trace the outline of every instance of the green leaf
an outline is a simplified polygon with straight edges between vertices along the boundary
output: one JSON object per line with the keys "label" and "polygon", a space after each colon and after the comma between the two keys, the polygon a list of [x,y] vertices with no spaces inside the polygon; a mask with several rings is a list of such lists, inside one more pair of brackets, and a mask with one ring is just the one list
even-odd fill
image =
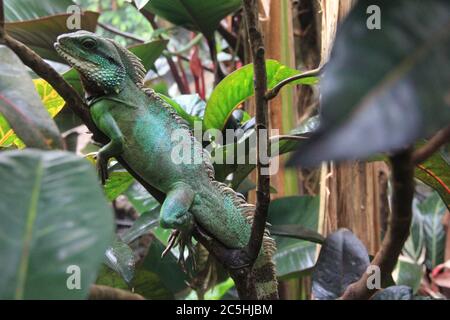
{"label": "green leaf", "polygon": [[[253,72],[253,64],[249,64],[230,74],[218,84],[212,93],[207,103],[204,118],[204,129],[217,129],[222,130],[226,122],[236,108],[242,103],[254,95]],[[274,87],[281,81],[300,73],[299,71],[287,67],[274,60],[266,60],[268,90]],[[291,83],[291,85],[300,84],[311,85],[317,83],[317,77],[309,77]]]}
{"label": "green leaf", "polygon": [[[0,226],[0,261],[2,261],[2,275],[0,279],[0,299],[81,299],[87,296],[90,284],[96,279],[98,270],[102,262],[106,248],[112,243],[114,229],[113,215],[105,200],[94,170],[87,161],[67,152],[55,151],[43,151],[29,149],[17,151],[8,151],[0,153],[0,181],[7,182],[0,185],[0,217],[2,222]],[[81,272],[81,288],[77,290],[69,290],[67,286],[69,282],[73,266],[78,267]]]}
{"label": "green leaf", "polygon": [[159,225],[159,218],[160,206],[148,212],[143,213],[133,224],[132,227],[127,230],[125,234],[121,236],[122,241],[129,244],[138,238],[146,234],[151,230]]}
{"label": "green leaf", "polygon": [[151,196],[143,186],[136,182],[124,193],[128,199],[133,206],[140,214],[144,214],[145,212],[149,212],[160,206],[159,203],[153,196]]}
{"label": "green leaf", "polygon": [[[231,186],[233,189],[237,189],[245,178],[256,168],[256,138],[254,129],[249,129],[236,143],[215,147],[211,153],[216,175],[217,181],[224,181],[229,174],[233,173],[233,178]],[[297,128],[293,130],[286,136],[280,136],[276,139],[270,139],[271,145],[269,151],[272,154],[281,155],[295,150],[303,140],[290,140],[289,137],[308,137],[313,130],[318,126],[318,117],[311,117],[303,123]]]}
{"label": "green leaf", "polygon": [[125,243],[117,239],[106,251],[105,256],[105,261],[108,267],[109,267],[120,275],[124,280],[127,284],[131,284],[131,282],[134,276],[135,266],[135,260],[133,250]]}
{"label": "green leaf", "polygon": [[445,248],[445,242],[446,232],[442,222],[443,217],[446,212],[446,207],[436,193],[434,193],[417,206],[423,218],[423,225],[426,254],[426,264],[429,269],[433,269],[438,265],[444,262]]}
{"label": "green leaf", "polygon": [[108,178],[104,187],[106,195],[109,201],[116,199],[120,195],[127,191],[134,181],[134,178],[126,171],[115,171],[110,174]]}
{"label": "green leaf", "polygon": [[[160,56],[167,45],[168,41],[164,40],[157,40],[129,47],[127,49],[140,58],[146,70],[148,70],[152,67],[159,56]],[[62,75],[66,81],[73,86],[75,90],[79,93],[83,95],[83,90],[78,72],[72,68]]]}
{"label": "green leaf", "polygon": [[[5,0],[5,16],[6,20],[5,29],[8,34],[28,46],[44,58],[60,62],[64,62],[62,58],[54,51],[53,44],[59,35],[65,33],[75,31],[68,28],[67,24],[68,20],[72,13],[67,13],[68,8],[76,3],[70,0],[41,0],[37,1],[29,0]],[[80,15],[80,28],[89,31],[94,32],[99,14],[91,11],[83,11]]]}
{"label": "green leaf", "polygon": [[353,233],[346,229],[340,229],[327,237],[321,249],[312,277],[313,282],[312,289],[315,298],[321,300],[335,299],[341,296],[347,287],[352,283],[357,281],[366,270],[369,265],[369,257],[366,248],[358,238]]}
{"label": "green leaf", "polygon": [[[318,224],[318,220],[319,198],[306,196],[294,196],[276,199],[270,203],[268,222],[275,227],[282,225],[290,225],[301,226],[313,230],[317,230]],[[301,240],[287,238],[278,236],[274,236],[277,246],[277,250],[273,257],[275,262],[278,276],[286,276],[306,270],[314,265],[316,256],[316,245],[310,242]]]}
{"label": "green leaf", "polygon": [[413,261],[410,261],[406,259],[403,259],[400,257],[397,263],[396,269],[394,271],[394,275],[395,281],[397,285],[404,285],[412,288],[414,294],[417,292],[420,286],[422,278],[424,274],[424,266]]}
{"label": "green leaf", "polygon": [[197,121],[201,121],[201,119],[197,117],[195,117],[191,115],[187,112],[185,110],[176,100],[168,97],[162,94],[158,94],[158,96],[170,105],[176,111],[178,115],[188,122],[190,127],[194,129],[194,122]]}
{"label": "green leaf", "polygon": [[[2,59],[0,66],[0,112],[7,120],[9,124],[15,132],[24,142],[29,147],[33,147],[42,149],[63,148],[63,142],[57,127],[42,104],[39,96],[36,91],[30,76],[22,62],[19,59],[9,48],[0,45],[0,55]],[[7,139],[8,132],[0,139],[0,145],[4,145]]]}
{"label": "green leaf", "polygon": [[172,252],[168,252],[165,257],[161,258],[162,253],[166,247],[156,238],[154,238],[151,244],[148,252],[142,264],[138,269],[148,271],[158,275],[159,279],[161,280],[165,287],[175,294],[179,293],[187,288],[187,276],[181,269],[177,262],[177,259]]}
{"label": "green leaf", "polygon": [[[321,106],[321,127],[314,137],[298,150],[290,163],[305,166],[314,166],[324,161],[333,160],[337,161],[367,158],[372,155],[383,152],[392,152],[413,144],[416,140],[427,137],[450,123],[450,102],[449,98],[450,74],[450,2],[446,0],[422,1],[399,0],[395,1],[371,0],[359,1],[338,32],[333,50],[321,84],[322,101]],[[382,15],[382,28],[378,30],[370,30],[366,24],[368,17],[366,10],[369,5],[379,5]]]}
{"label": "green leaf", "polygon": [[241,0],[209,0],[205,1],[197,0],[173,0],[169,1],[165,0],[152,0],[145,6],[143,10],[150,11],[176,25],[185,27],[191,30],[202,32],[206,37],[211,39],[221,20],[241,7]]}
{"label": "green leaf", "polygon": [[145,270],[138,270],[129,286],[116,272],[104,266],[100,272],[96,284],[105,285],[116,288],[127,290],[131,287],[133,288],[133,292],[141,295],[147,299],[154,300],[169,299],[173,300],[174,296],[164,285],[156,274]]}

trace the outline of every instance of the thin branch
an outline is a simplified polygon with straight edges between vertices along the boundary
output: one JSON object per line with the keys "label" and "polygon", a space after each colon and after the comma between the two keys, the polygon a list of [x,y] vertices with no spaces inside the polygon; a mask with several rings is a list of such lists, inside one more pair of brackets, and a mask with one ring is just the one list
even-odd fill
{"label": "thin branch", "polygon": [[[412,202],[414,194],[414,166],[412,160],[412,150],[409,149],[391,157],[393,190],[392,209],[388,229],[380,249],[373,260],[372,265],[379,267],[380,271],[381,285],[385,285],[395,266],[404,244],[407,239],[409,234],[412,215]],[[378,290],[376,288],[369,290],[368,283],[368,279],[371,274],[365,272],[359,280],[348,287],[341,298],[345,300],[362,299],[367,299]]]}
{"label": "thin branch", "polygon": [[5,30],[4,29],[5,22],[4,7],[3,0],[0,0],[0,43],[3,43],[4,39]]}
{"label": "thin branch", "polygon": [[244,0],[244,8],[252,55],[254,71],[255,102],[256,106],[256,121],[257,143],[257,172],[256,207],[254,221],[252,227],[251,234],[247,249],[247,252],[251,261],[255,261],[260,252],[267,219],[268,209],[270,201],[270,177],[268,174],[269,164],[265,164],[261,163],[260,155],[262,149],[266,151],[264,154],[267,154],[267,149],[269,144],[268,136],[260,133],[268,128],[268,114],[267,101],[264,96],[267,90],[267,78],[265,60],[265,52],[263,38],[260,28],[258,13],[259,7],[259,1],[255,0]]}
{"label": "thin branch", "polygon": [[236,35],[233,33],[229,31],[221,24],[220,24],[217,30],[219,33],[225,40],[233,50],[242,62],[245,61],[245,57],[244,48],[242,45],[239,36],[241,35]]}
{"label": "thin branch", "polygon": [[445,144],[450,142],[450,126],[449,126],[441,130],[428,141],[424,146],[417,150],[413,154],[413,162],[417,165],[422,163],[425,161],[437,151]]}
{"label": "thin branch", "polygon": [[32,50],[23,44],[8,35],[4,35],[5,44],[14,51],[24,64],[31,68],[34,72],[49,83],[61,96],[66,102],[68,106],[84,122],[95,136],[100,137],[101,135],[98,129],[95,127],[89,114],[89,110],[83,100],[78,94],[64,79],[61,75],[57,72],[38,55]]}
{"label": "thin branch", "polygon": [[216,42],[214,38],[210,39],[207,39],[207,42],[212,62],[213,62],[214,76],[215,74],[214,81],[214,85],[216,85],[222,80],[225,78],[225,74],[223,72],[221,68],[220,62],[218,61],[217,56]]}
{"label": "thin branch", "polygon": [[128,291],[107,286],[101,285],[91,285],[88,299],[91,300],[146,300],[143,296]]}
{"label": "thin branch", "polygon": [[320,75],[323,71],[324,68],[326,64],[324,64],[315,69],[293,76],[284,80],[277,84],[274,88],[267,92],[265,96],[267,100],[270,100],[275,98],[283,87],[295,81],[311,77],[316,77]]}
{"label": "thin branch", "polygon": [[98,21],[98,25],[102,28],[112,33],[120,36],[133,41],[140,43],[145,43],[145,40],[138,37],[130,33],[122,31],[112,26],[99,22]]}

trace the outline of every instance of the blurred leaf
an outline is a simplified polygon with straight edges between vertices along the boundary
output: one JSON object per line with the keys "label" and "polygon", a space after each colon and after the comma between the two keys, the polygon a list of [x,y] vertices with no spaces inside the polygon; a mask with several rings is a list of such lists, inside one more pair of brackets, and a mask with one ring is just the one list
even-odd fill
{"label": "blurred leaf", "polygon": [[170,1],[164,0],[152,0],[145,6],[143,10],[147,10],[156,14],[176,25],[182,26],[192,30],[202,32],[206,37],[211,39],[221,20],[241,7],[241,0],[210,0],[206,1],[192,0],[174,0]]}
{"label": "blurred leaf", "polygon": [[[75,31],[68,28],[67,24],[68,20],[72,13],[67,13],[68,8],[76,3],[70,0],[41,0],[37,1],[29,0],[5,0],[5,17],[6,21],[5,28],[6,32],[13,37],[31,48],[43,58],[61,62],[65,61],[54,51],[53,44],[59,35],[65,33]],[[80,17],[81,29],[94,32],[99,14],[91,11],[82,11]]]}
{"label": "blurred leaf", "polygon": [[218,284],[213,288],[209,290],[205,293],[205,300],[218,300],[222,299],[225,294],[227,294],[228,291],[235,286],[233,279],[229,278],[227,280],[223,282]]}
{"label": "blurred leaf", "polygon": [[132,280],[134,275],[135,265],[135,261],[134,254],[131,248],[125,243],[117,239],[106,251],[105,256],[105,261],[108,266],[113,270],[117,272],[124,280],[128,284],[130,284]]}
{"label": "blurred leaf", "polygon": [[370,299],[372,300],[413,300],[413,293],[411,288],[407,286],[401,285],[397,286],[392,286],[378,292]]}
{"label": "blurred leaf", "polygon": [[160,206],[150,211],[143,213],[133,224],[131,228],[129,228],[126,232],[121,238],[123,242],[129,244],[138,238],[146,234],[151,230],[159,225],[159,218]]}
{"label": "blurred leaf", "polygon": [[[30,77],[24,65],[14,53],[8,48],[4,46],[0,46],[0,56],[2,56],[2,62],[0,65],[0,112],[7,120],[9,124],[5,127],[5,120],[0,121],[3,123],[2,127],[6,129],[11,126],[28,147],[34,147],[42,149],[63,148],[63,142],[57,127],[43,106]],[[10,140],[13,133],[7,130],[1,138],[0,143],[2,146]]]}
{"label": "blurred leaf", "polygon": [[[317,230],[318,224],[318,220],[319,198],[306,196],[293,196],[276,199],[270,203],[268,221],[274,227],[281,225],[292,225],[301,226],[313,230]],[[294,239],[289,239],[284,237],[274,236],[277,246],[277,250],[273,257],[275,262],[278,276],[285,276],[300,272],[313,266],[316,258],[316,245],[310,242]]]}
{"label": "blurred leaf", "polygon": [[404,285],[412,288],[414,294],[417,292],[419,288],[425,271],[423,266],[412,261],[407,260],[400,257],[397,263],[396,269],[394,271],[395,276],[396,274],[395,281],[396,285]]}
{"label": "blurred leaf", "polygon": [[445,206],[438,195],[439,194],[434,193],[417,206],[423,218],[424,237],[426,252],[426,264],[429,269],[431,269],[444,262],[445,248],[446,243],[445,242],[446,232],[442,223],[442,220],[446,210]]}
{"label": "blurred leaf", "polygon": [[[253,72],[253,64],[249,64],[230,74],[217,85],[208,100],[204,117],[204,129],[217,129],[222,130],[226,122],[235,109],[246,100],[254,95]],[[267,80],[268,88],[271,89],[276,86],[279,82],[295,75],[300,74],[300,71],[289,68],[281,64],[275,60],[266,60],[267,76]],[[318,79],[315,77],[311,77],[292,82],[291,85],[298,84],[304,84],[309,85],[317,83]]]}
{"label": "blurred leaf", "polygon": [[312,279],[313,283],[312,288],[313,294],[316,299],[322,300],[335,299],[341,296],[347,287],[352,283],[357,281],[366,270],[369,265],[369,257],[366,249],[360,240],[352,233],[346,229],[340,229],[327,237],[321,249],[320,254],[312,275]]}
{"label": "blurred leaf", "polygon": [[417,207],[418,203],[417,197],[413,202],[413,214],[411,226],[410,230],[410,234],[406,242],[405,242],[403,250],[413,261],[422,263],[421,259],[423,260],[422,254],[423,254],[424,243],[425,239],[423,227],[423,218]]}
{"label": "blurred leaf", "polygon": [[158,207],[159,207],[159,203],[156,199],[151,196],[143,186],[136,182],[124,193],[128,199],[135,209],[141,214],[151,211]]}
{"label": "blurred leaf", "polygon": [[[2,261],[2,275],[0,279],[0,298],[5,299],[81,299],[87,296],[90,284],[95,280],[106,249],[113,240],[113,215],[105,200],[93,169],[88,162],[68,152],[54,151],[45,152],[31,149],[18,151],[8,151],[0,153],[0,181],[7,182],[0,185],[0,214],[1,218],[0,231],[1,238],[9,240],[0,242],[0,261]],[[81,290],[69,290],[67,285],[70,274],[66,272],[70,266],[78,266],[81,271]]]}
{"label": "blurred leaf", "polygon": [[134,178],[126,171],[115,171],[110,173],[108,178],[104,187],[106,195],[109,201],[111,201],[115,199],[129,189],[129,187],[134,183]]}
{"label": "blurred leaf", "polygon": [[[370,0],[359,1],[343,24],[337,36],[330,60],[321,83],[322,102],[321,107],[321,127],[311,140],[304,144],[293,157],[291,163],[304,166],[314,166],[323,161],[360,159],[382,152],[395,151],[413,143],[419,139],[429,136],[450,122],[450,103],[448,98],[450,81],[450,2],[446,0],[422,1],[400,0],[396,1]],[[371,30],[366,26],[367,15],[366,10],[369,5],[379,5],[382,13],[382,28],[378,30]]]}

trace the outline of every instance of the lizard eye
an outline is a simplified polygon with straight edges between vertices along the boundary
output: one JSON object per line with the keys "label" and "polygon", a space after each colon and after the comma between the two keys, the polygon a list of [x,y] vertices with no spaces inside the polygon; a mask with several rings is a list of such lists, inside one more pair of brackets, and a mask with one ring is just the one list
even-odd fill
{"label": "lizard eye", "polygon": [[96,45],[96,41],[94,39],[88,38],[86,40],[85,38],[82,42],[83,47],[87,49],[91,49],[95,47]]}

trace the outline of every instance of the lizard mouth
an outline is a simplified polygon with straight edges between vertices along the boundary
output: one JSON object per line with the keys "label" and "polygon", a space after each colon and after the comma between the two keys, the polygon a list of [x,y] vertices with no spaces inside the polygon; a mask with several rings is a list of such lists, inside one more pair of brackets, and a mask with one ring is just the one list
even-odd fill
{"label": "lizard mouth", "polygon": [[93,69],[97,67],[97,65],[90,61],[82,58],[78,56],[75,56],[60,43],[58,41],[54,43],[54,47],[57,53],[73,67],[79,70],[88,69]]}

